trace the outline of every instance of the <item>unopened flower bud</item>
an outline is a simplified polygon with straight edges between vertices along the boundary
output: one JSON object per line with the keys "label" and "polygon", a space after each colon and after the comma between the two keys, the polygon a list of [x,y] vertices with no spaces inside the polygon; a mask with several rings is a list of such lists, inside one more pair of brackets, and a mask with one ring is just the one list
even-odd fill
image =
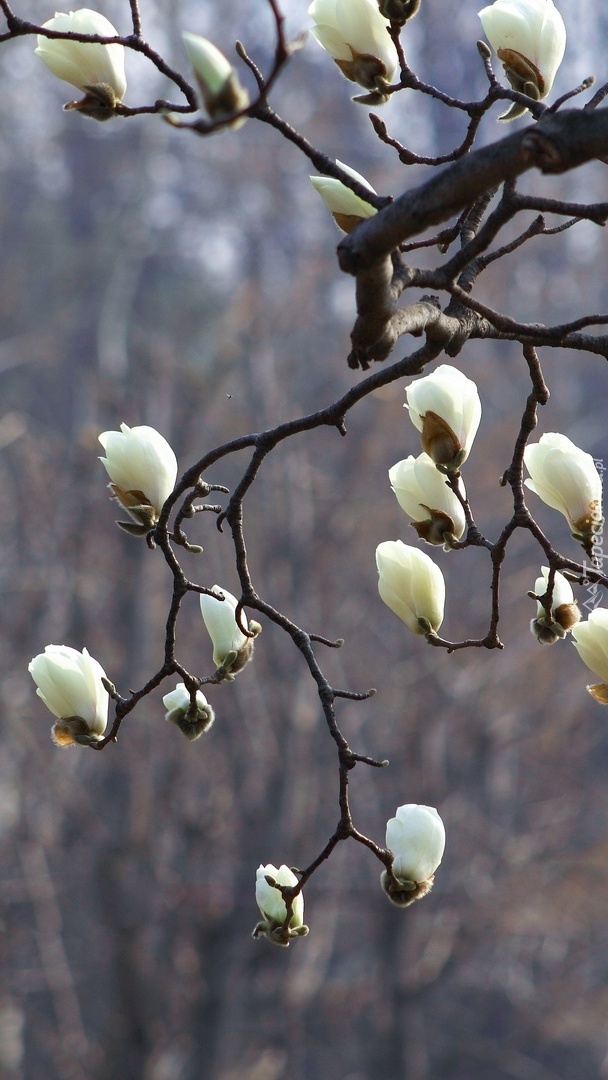
{"label": "unopened flower bud", "polygon": [[[485,34],[502,62],[507,77],[513,89],[535,100],[545,98],[550,91],[565,50],[566,32],[562,17],[551,0],[497,0],[493,4],[482,9],[479,14]],[[517,103],[498,119],[511,120],[525,112],[525,108]]]}
{"label": "unopened flower bud", "polygon": [[378,588],[382,600],[416,635],[425,636],[436,634],[442,623],[445,599],[445,584],[441,569],[423,552],[398,540],[382,542],[376,549],[376,561],[379,575]]}
{"label": "unopened flower bud", "polygon": [[593,610],[586,621],[580,623],[573,628],[574,645],[586,666],[603,680],[601,683],[586,686],[588,691],[598,703],[608,704],[608,609],[598,607]]}
{"label": "unopened flower bud", "polygon": [[57,719],[52,731],[53,738],[57,745],[64,746],[77,744],[89,745],[100,740],[106,730],[109,696],[103,682],[106,677],[103,668],[84,648],[81,653],[68,646],[47,645],[43,654],[39,654],[31,660],[28,670],[37,686],[37,694]]}
{"label": "unopened flower bud", "polygon": [[417,804],[406,804],[397,809],[396,816],[388,821],[386,832],[386,846],[393,855],[392,871],[384,871],[381,876],[381,885],[391,901],[399,906],[407,906],[428,893],[432,887],[435,872],[441,863],[445,846],[445,830],[442,820],[435,808]]}
{"label": "unopened flower bud", "polygon": [[548,592],[549,572],[549,567],[541,567],[541,576],[536,581],[533,595],[537,600],[537,615],[531,622],[530,629],[540,644],[552,644],[566,637],[567,632],[573,628],[581,619],[580,611],[574,599],[572,587],[563,574],[556,572],[554,578],[550,613],[548,614],[542,602]]}
{"label": "unopened flower bud", "polygon": [[[411,524],[420,538],[435,546],[442,545],[447,551],[463,534],[467,526],[464,511],[460,501],[432,460],[427,454],[423,453],[417,458],[411,456],[395,464],[389,471],[389,480],[400,506],[413,520]],[[461,483],[461,492],[465,498],[466,493]]]}
{"label": "unopened flower bud", "polygon": [[416,428],[421,432],[422,448],[442,471],[457,471],[468,457],[481,417],[481,405],[476,384],[453,366],[445,364],[439,366],[433,373],[413,382],[406,390],[409,415]]}
{"label": "unopened flower bud", "polygon": [[286,925],[288,917],[287,905],[277,885],[292,888],[298,885],[298,880],[294,873],[284,864],[277,868],[271,864],[260,865],[256,873],[256,902],[263,917],[262,922],[258,923],[253,932],[254,938],[264,936],[273,943],[282,946],[288,946],[292,938],[307,935],[309,931],[303,921],[304,911],[304,900],[302,892],[294,896],[291,905],[291,917]]}
{"label": "unopened flower bud", "polygon": [[145,535],[158,522],[164,503],[173,490],[177,474],[177,462],[174,452],[163,436],[153,428],[146,426],[130,427],[122,422],[120,432],[108,431],[101,434],[99,440],[107,455],[100,459],[112,481],[109,486],[115,498],[130,514],[135,523],[118,521],[118,525],[133,535]]}
{"label": "unopened flower bud", "polygon": [[261,625],[254,621],[248,624],[244,612],[240,614],[240,626],[236,620],[236,611],[238,604],[236,597],[218,585],[214,585],[213,589],[224,596],[223,601],[209,594],[200,594],[200,603],[202,616],[213,645],[213,661],[218,669],[222,670],[226,679],[232,681],[233,677],[253,658],[254,641],[261,631]]}
{"label": "unopened flower bud", "polygon": [[[193,69],[205,108],[211,120],[222,121],[245,108],[249,105],[249,96],[246,90],[241,84],[236,71],[225,56],[208,40],[200,36],[185,31],[182,36],[187,54]],[[245,123],[246,117],[239,117],[229,125],[236,129]]]}
{"label": "unopened flower bud", "polygon": [[524,481],[525,485],[551,507],[561,512],[568,521],[572,537],[580,543],[587,554],[591,554],[594,542],[601,533],[603,521],[602,512],[602,482],[592,456],[581,449],[560,433],[545,433],[537,444],[529,444],[524,451],[524,462],[530,474],[530,478]]}
{"label": "unopened flower bud", "polygon": [[[83,100],[70,102],[64,108],[78,111],[92,118],[102,121],[110,119],[115,113],[116,108],[123,100],[126,90],[124,59],[124,48],[120,43],[108,44],[80,42],[72,39],[49,38],[38,34],[36,53],[55,76],[85,92]],[[119,36],[117,30],[103,15],[90,9],[84,8],[68,14],[57,12],[54,18],[43,24],[44,28],[54,32],[97,35],[107,37]]]}
{"label": "unopened flower bud", "polygon": [[385,90],[394,77],[398,64],[397,52],[388,32],[390,26],[380,12],[376,0],[313,0],[308,12],[314,23],[312,34],[323,48],[330,54],[346,78],[372,92],[354,99],[362,103],[379,105],[388,100]]}
{"label": "unopened flower bud", "polygon": [[[311,183],[322,198],[337,224],[344,232],[348,233],[363,220],[374,216],[377,212],[376,208],[358,196],[349,188],[339,180],[330,177],[318,176],[310,176]],[[372,194],[376,194],[374,190],[363,176],[343,163],[337,160],[336,164],[364,187],[368,188]]]}
{"label": "unopened flower bud", "polygon": [[211,728],[215,718],[214,710],[200,690],[196,692],[194,708],[191,699],[190,694],[184,683],[178,683],[174,690],[163,696],[163,703],[167,711],[165,718],[168,722],[175,724],[189,741],[194,741]]}

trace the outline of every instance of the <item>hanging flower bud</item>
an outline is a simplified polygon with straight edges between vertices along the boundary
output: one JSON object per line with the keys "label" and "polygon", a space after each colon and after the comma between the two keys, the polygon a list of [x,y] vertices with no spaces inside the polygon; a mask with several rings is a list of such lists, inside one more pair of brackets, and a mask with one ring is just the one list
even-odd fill
{"label": "hanging flower bud", "polygon": [[[249,95],[240,82],[237,73],[228,60],[211,42],[200,36],[185,31],[182,35],[185,49],[193,69],[205,108],[211,120],[222,121],[245,108],[249,105]],[[228,125],[236,129],[245,123],[246,117],[240,117]]]}
{"label": "hanging flower bud", "polygon": [[580,611],[574,599],[572,587],[563,574],[556,572],[554,578],[550,614],[548,615],[541,601],[546,595],[548,590],[549,572],[549,567],[541,567],[541,576],[535,582],[534,593],[528,594],[533,598],[537,598],[537,613],[535,618],[531,621],[530,628],[540,644],[552,644],[566,636],[567,632],[573,628],[581,619]]}
{"label": "hanging flower bud", "polygon": [[407,389],[407,407],[412,422],[421,433],[422,448],[442,471],[457,471],[468,457],[481,417],[481,405],[476,384],[456,368],[443,363],[431,374],[413,382]]}
{"label": "hanging flower bud", "polygon": [[[566,43],[566,32],[563,19],[551,0],[497,0],[493,4],[482,9],[479,14],[485,34],[502,62],[507,77],[513,89],[538,101],[549,94],[556,74],[564,54]],[[514,119],[526,111],[523,106],[515,104],[499,119],[504,120]]]}
{"label": "hanging flower bud", "polygon": [[309,929],[303,922],[304,908],[304,898],[301,892],[294,897],[292,903],[292,914],[287,926],[284,925],[287,918],[287,906],[279,889],[275,885],[294,887],[299,883],[294,873],[285,864],[277,868],[271,864],[260,865],[256,873],[256,902],[264,919],[253,930],[253,937],[266,936],[268,940],[277,945],[288,946],[292,937],[307,936]]}
{"label": "hanging flower bud", "polygon": [[217,668],[223,670],[225,678],[231,681],[234,677],[253,657],[254,641],[262,629],[259,623],[253,621],[248,625],[244,612],[240,613],[240,624],[253,636],[248,636],[242,630],[236,619],[237,599],[230,593],[216,584],[212,588],[226,598],[222,602],[209,594],[200,594],[200,603],[202,616],[213,645],[213,661]]}
{"label": "hanging flower bud", "polygon": [[376,0],[314,0],[308,10],[314,24],[312,34],[323,48],[330,54],[346,78],[372,92],[354,99],[360,103],[378,105],[389,100],[384,90],[392,81],[398,66],[398,57],[396,49],[388,33],[389,23],[381,16]]}
{"label": "hanging flower bud", "polygon": [[547,433],[541,437],[539,443],[528,445],[524,451],[524,461],[531,477],[524,481],[525,485],[551,507],[559,511],[567,518],[573,538],[581,544],[587,554],[591,554],[595,536],[600,533],[603,521],[602,512],[602,482],[592,456],[579,448],[564,435],[557,433]]}
{"label": "hanging flower bud", "polygon": [[445,830],[442,820],[435,808],[417,804],[406,804],[397,809],[396,816],[388,821],[386,832],[386,846],[393,855],[392,872],[384,871],[381,876],[381,883],[390,900],[398,906],[408,906],[428,893],[432,887],[435,873],[442,860],[445,846]]}
{"label": "hanging flower bud", "polygon": [[[344,232],[348,233],[363,220],[372,217],[377,213],[377,209],[358,196],[339,180],[330,177],[318,176],[310,176],[311,183],[322,198],[337,224]],[[336,164],[355,180],[368,189],[373,194],[377,194],[363,176],[337,159]]]}
{"label": "hanging flower bud", "polygon": [[105,672],[99,663],[84,649],[80,652],[68,646],[47,645],[44,652],[34,657],[28,666],[28,670],[37,686],[37,694],[58,720],[52,730],[52,736],[57,745],[64,746],[77,744],[89,745],[98,741],[104,734],[107,723],[109,696],[102,680],[106,679]]}
{"label": "hanging flower bud", "polygon": [[[440,472],[427,454],[423,453],[417,458],[411,456],[395,464],[389,471],[389,480],[400,506],[408,516],[414,519],[411,524],[421,538],[430,544],[443,547],[446,551],[464,534],[466,521],[461,503],[446,481],[445,475]],[[463,484],[460,488],[465,499],[466,495]]]}
{"label": "hanging flower bud", "polygon": [[[66,39],[49,38],[38,34],[36,53],[54,75],[85,93],[83,100],[70,102],[63,107],[67,110],[75,110],[100,121],[109,120],[115,113],[116,107],[122,103],[126,90],[124,47],[120,44],[87,43]],[[44,29],[57,32],[97,35],[107,37],[119,36],[117,30],[103,15],[90,9],[84,8],[68,14],[56,13],[54,18],[43,24]]]}
{"label": "hanging flower bud", "polygon": [[120,432],[108,431],[101,434],[99,440],[107,455],[100,458],[112,482],[109,486],[116,500],[128,511],[136,524],[119,521],[118,525],[132,535],[145,535],[158,521],[164,503],[173,490],[177,474],[177,462],[174,452],[166,440],[153,428],[146,426],[130,427],[122,422]]}
{"label": "hanging flower bud", "polygon": [[445,584],[441,569],[423,552],[398,540],[382,542],[376,549],[376,562],[379,575],[378,589],[381,599],[408,627],[412,632],[420,636],[428,636],[437,632],[443,621],[445,597]]}
{"label": "hanging flower bud", "polygon": [[573,629],[574,645],[586,666],[604,681],[586,687],[589,692],[600,704],[608,704],[608,609],[598,607],[591,612],[587,620],[576,625]]}
{"label": "hanging flower bud", "polygon": [[194,741],[211,728],[215,718],[214,711],[201,691],[196,691],[196,703],[193,708],[190,694],[184,683],[178,683],[173,691],[163,696],[163,703],[167,711],[165,718],[168,722],[175,724],[189,741]]}

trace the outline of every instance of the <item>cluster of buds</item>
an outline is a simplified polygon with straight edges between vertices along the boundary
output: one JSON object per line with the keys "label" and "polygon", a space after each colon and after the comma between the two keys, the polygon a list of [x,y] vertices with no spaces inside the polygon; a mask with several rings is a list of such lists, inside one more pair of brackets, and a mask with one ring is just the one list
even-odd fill
{"label": "cluster of buds", "polygon": [[[417,458],[411,456],[395,464],[389,471],[389,479],[399,504],[410,518],[419,537],[428,543],[448,550],[456,544],[467,528],[464,507],[466,492],[460,478],[460,469],[469,455],[481,419],[481,404],[476,384],[452,365],[443,364],[429,375],[414,381],[406,390],[407,402],[405,406],[415,427],[420,433],[423,453]],[[426,554],[398,540],[380,543],[376,551],[380,596],[391,610],[416,634],[428,637],[436,634],[443,620],[445,599],[445,583],[441,570]]]}
{"label": "cluster of buds", "polygon": [[[83,649],[82,653],[68,646],[48,645],[43,654],[34,657],[29,666],[38,694],[58,720],[53,729],[53,738],[58,745],[91,745],[102,740],[107,724],[109,692],[116,693],[101,666]],[[100,458],[110,478],[112,495],[132,516],[134,522],[117,522],[121,527],[133,535],[145,535],[157,524],[165,502],[174,489],[177,472],[177,461],[171,446],[158,431],[148,426],[130,427],[123,422],[120,431],[106,431],[98,437],[107,455]],[[252,657],[255,639],[261,631],[260,623],[252,621],[249,625],[243,612],[239,610],[237,618],[238,601],[232,594],[216,585],[214,595],[201,594],[201,612],[213,644],[213,660],[222,678],[232,681]],[[214,721],[214,711],[194,681],[191,689],[181,682],[163,698],[167,721],[176,725],[188,741],[194,741],[210,729]]]}

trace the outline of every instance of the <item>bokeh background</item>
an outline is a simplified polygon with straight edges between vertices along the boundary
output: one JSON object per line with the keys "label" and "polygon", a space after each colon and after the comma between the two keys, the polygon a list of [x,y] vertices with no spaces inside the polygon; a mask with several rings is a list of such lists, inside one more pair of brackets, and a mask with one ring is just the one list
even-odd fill
{"label": "bokeh background", "polygon": [[[88,647],[123,691],[140,686],[161,662],[170,579],[162,557],[117,530],[96,436],[122,422],[154,425],[170,440],[184,468],[218,443],[324,406],[363,376],[347,369],[354,283],[339,273],[334,253],[339,234],[308,180],[311,167],[295,148],[258,123],[205,141],[148,116],[101,125],[60,109],[72,95],[34,57],[31,37],[0,47],[0,628],[0,1075],[8,1080],[592,1080],[608,1075],[608,737],[604,712],[584,691],[589,675],[569,642],[541,649],[528,630],[541,554],[528,535],[516,536],[507,552],[500,629],[505,651],[444,653],[411,636],[377,598],[374,548],[382,539],[416,540],[388,485],[387,468],[419,447],[399,382],[367,398],[348,416],[346,439],[329,430],[296,437],[269,458],[246,503],[246,534],[254,582],[261,594],[309,631],[346,639],[343,649],[319,654],[334,685],[379,691],[366,703],[340,702],[338,719],[354,750],[391,761],[382,772],[358,766],[350,780],[357,827],[382,843],[386,820],[403,801],[436,805],[446,824],[449,845],[431,897],[405,912],[392,908],[379,889],[379,865],[361,845],[342,844],[306,887],[308,937],[284,951],[253,940],[255,870],[260,861],[306,866],[332,832],[338,815],[336,756],[302,658],[276,626],[266,625],[253,662],[233,684],[209,690],[218,720],[208,736],[191,745],[163,720],[161,691],[142,702],[104,753],[56,750],[48,739],[51,722],[26,671],[29,659],[49,642]],[[607,245],[601,228],[582,225],[559,236],[538,238],[487,272],[479,296],[514,317],[551,323],[606,308]],[[317,147],[364,173],[381,194],[395,194],[423,181],[424,168],[405,168],[374,136],[364,107],[351,105],[352,88],[311,38],[285,70],[271,101]],[[456,362],[478,383],[485,413],[465,478],[477,521],[494,538],[510,509],[498,479],[508,464],[529,384],[516,345],[471,342]],[[265,69],[272,59],[272,25],[264,0],[143,2],[144,33],[158,50],[187,73],[179,32],[203,33],[229,53],[238,36]],[[424,79],[469,100],[485,93],[476,4],[427,0],[406,33],[408,59]],[[562,431],[601,460],[608,459],[605,360],[580,353],[542,349],[541,357],[552,395],[538,431]],[[484,552],[436,553],[449,584],[445,636],[483,636],[488,621],[490,568]],[[597,0],[560,0],[570,42],[554,88],[556,97],[593,72],[605,79],[606,10]],[[446,152],[462,137],[462,116],[407,90],[382,112],[392,134],[420,154]],[[205,554],[183,557],[189,575],[238,590],[229,538],[204,514],[189,529]],[[606,165],[594,163],[565,178],[524,177],[521,190],[592,201],[605,198]],[[212,672],[209,643],[193,596],[178,625],[179,658],[197,675]],[[129,105],[172,95],[168,83],[143,59],[128,55]],[[538,520],[562,550],[578,558],[562,517],[536,502]],[[223,460],[207,479],[233,487],[248,459]],[[129,29],[128,4],[109,0],[102,10],[125,34]],[[287,0],[288,28],[296,34],[307,25],[305,3]],[[36,0],[22,0],[17,13],[44,22],[54,10]],[[482,138],[499,138],[495,109]],[[404,338],[396,357],[417,345]]]}

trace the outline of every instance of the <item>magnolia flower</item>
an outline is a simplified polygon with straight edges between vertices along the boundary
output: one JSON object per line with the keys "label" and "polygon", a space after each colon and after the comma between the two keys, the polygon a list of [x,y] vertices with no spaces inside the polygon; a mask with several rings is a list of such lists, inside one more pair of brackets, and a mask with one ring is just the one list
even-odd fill
{"label": "magnolia flower", "polygon": [[[213,661],[217,668],[223,670],[226,678],[230,680],[252,659],[255,638],[261,631],[261,625],[253,620],[249,626],[244,611],[240,613],[240,626],[236,619],[237,598],[216,584],[213,589],[224,596],[223,602],[210,594],[200,594],[200,603],[202,616],[213,645]],[[251,637],[242,631],[241,626],[250,632]]]}
{"label": "magnolia flower", "polygon": [[586,552],[590,554],[594,535],[601,531],[602,521],[602,482],[592,456],[579,448],[564,435],[557,433],[547,433],[541,437],[539,443],[528,445],[524,451],[524,461],[531,477],[523,482],[527,487],[541,498],[546,504],[559,511],[567,518],[573,538],[580,542]]}
{"label": "magnolia flower", "polygon": [[579,622],[581,617],[579,608],[575,601],[573,591],[569,582],[562,573],[556,572],[554,576],[550,613],[548,614],[540,600],[546,596],[548,590],[549,574],[549,567],[541,567],[541,576],[536,580],[533,593],[528,594],[533,598],[537,598],[537,613],[535,618],[531,621],[530,628],[540,644],[552,644],[565,637],[568,631]]}
{"label": "magnolia flower", "polygon": [[[77,110],[100,121],[110,119],[115,113],[116,106],[121,103],[126,92],[124,57],[124,47],[120,44],[85,43],[68,39],[49,38],[38,34],[36,53],[55,76],[85,92],[83,100],[70,102],[64,108]],[[43,29],[63,33],[73,33],[115,37],[119,32],[102,14],[87,8],[68,13],[56,13],[54,18],[43,24]]]}
{"label": "magnolia flower", "polygon": [[[543,98],[550,92],[555,76],[563,57],[566,43],[566,32],[563,19],[551,0],[497,0],[493,4],[482,9],[479,14],[485,34],[502,62],[508,79],[514,89],[536,100]],[[520,105],[516,104],[499,119],[505,120],[514,119],[526,110]]]}
{"label": "magnolia flower", "polygon": [[173,490],[177,474],[177,462],[174,452],[162,435],[152,427],[142,426],[131,428],[122,422],[120,432],[108,431],[101,434],[99,440],[107,455],[100,458],[112,482],[109,486],[118,502],[127,510],[137,524],[118,521],[119,526],[134,535],[145,535],[158,521],[164,503]]}
{"label": "magnolia flower", "polygon": [[443,363],[431,374],[413,382],[406,390],[409,415],[416,428],[421,432],[422,449],[430,456],[437,466],[450,471],[458,469],[468,457],[481,417],[481,405],[476,384],[456,368]]}
{"label": "magnolia flower", "polygon": [[398,66],[398,57],[396,49],[388,33],[389,22],[381,15],[376,0],[314,0],[308,10],[315,25],[312,29],[312,34],[323,48],[330,54],[346,78],[360,85],[373,93],[354,99],[367,104],[380,104],[389,99],[383,90],[392,81]]}
{"label": "magnolia flower", "polygon": [[380,596],[387,606],[417,635],[426,636],[437,632],[443,621],[445,597],[445,583],[440,568],[423,552],[398,540],[382,542],[376,549],[376,560],[379,576],[378,588]]}
{"label": "magnolia flower", "polygon": [[280,891],[265,879],[270,878],[278,885],[292,887],[298,885],[298,880],[294,873],[284,864],[277,868],[271,864],[260,865],[256,873],[256,902],[264,919],[253,930],[253,937],[265,936],[275,944],[288,946],[291,938],[308,935],[308,927],[303,924],[304,908],[304,898],[301,892],[294,897],[292,903],[292,913],[288,926],[284,927],[287,916],[287,906]]}
{"label": "magnolia flower", "polygon": [[582,660],[591,671],[600,676],[602,682],[586,687],[590,694],[601,704],[608,704],[608,609],[598,607],[591,612],[588,619],[573,628],[572,633],[575,639],[574,644]]}
{"label": "magnolia flower", "polygon": [[442,820],[435,808],[417,804],[406,804],[397,809],[396,816],[388,821],[386,832],[386,846],[393,855],[392,872],[384,871],[381,877],[382,886],[391,900],[399,906],[407,906],[430,891],[436,871],[441,862],[445,846],[445,830]]}
{"label": "magnolia flower", "polygon": [[[211,42],[200,36],[185,31],[182,35],[186,52],[192,66],[207,113],[212,120],[221,121],[247,107],[249,103],[249,95],[240,83],[237,73],[228,60]],[[245,123],[246,117],[240,117],[230,125],[236,129]]]}
{"label": "magnolia flower", "polygon": [[215,716],[212,708],[200,690],[196,692],[196,706],[193,710],[190,694],[184,683],[178,683],[174,690],[163,696],[163,703],[167,711],[165,719],[178,727],[189,741],[195,741],[212,726]]}
{"label": "magnolia flower", "polygon": [[[338,179],[321,176],[310,176],[311,183],[322,198],[337,224],[344,232],[348,233],[362,220],[374,216],[377,212],[376,208],[358,196]],[[346,173],[375,195],[375,191],[362,175],[340,161],[336,159],[336,164]]]}
{"label": "magnolia flower", "polygon": [[76,744],[89,745],[99,740],[106,729],[109,697],[103,682],[106,678],[104,670],[85,648],[80,652],[68,646],[47,645],[44,652],[34,657],[27,668],[37,686],[37,694],[58,720],[52,731],[54,742],[63,746]]}
{"label": "magnolia flower", "polygon": [[[443,545],[447,551],[463,534],[467,525],[463,508],[455,493],[447,484],[445,475],[438,471],[432,459],[423,452],[417,459],[411,456],[395,464],[389,471],[389,480],[401,508],[413,519],[412,524],[421,538],[434,545]],[[464,498],[466,493],[462,485],[461,490]]]}

